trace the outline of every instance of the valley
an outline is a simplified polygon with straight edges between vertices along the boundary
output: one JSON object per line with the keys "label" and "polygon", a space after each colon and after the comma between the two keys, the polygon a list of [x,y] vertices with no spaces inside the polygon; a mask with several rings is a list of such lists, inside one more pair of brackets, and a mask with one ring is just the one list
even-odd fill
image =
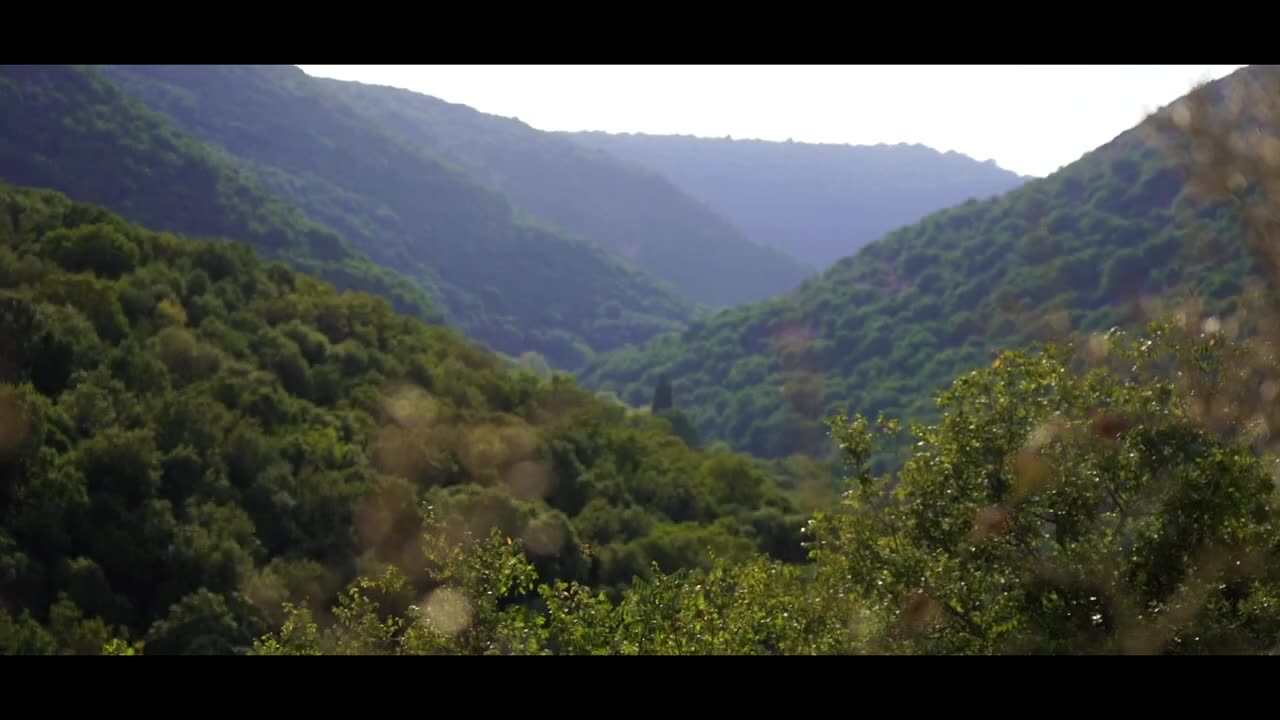
{"label": "valley", "polygon": [[[1250,65],[1184,95],[1053,174],[1037,178],[917,143],[839,144],[549,129],[396,86],[312,76],[290,65],[0,66],[0,460],[0,653],[17,655],[576,654],[1267,654],[1280,639],[1280,497],[1274,483],[1279,285],[1274,211],[1280,204],[1280,71]],[[1199,606],[1173,611],[1194,589]]]}

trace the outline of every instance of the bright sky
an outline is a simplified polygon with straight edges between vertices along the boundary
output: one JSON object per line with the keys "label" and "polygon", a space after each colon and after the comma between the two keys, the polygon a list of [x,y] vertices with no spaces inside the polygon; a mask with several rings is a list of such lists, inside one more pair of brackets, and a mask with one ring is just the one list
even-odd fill
{"label": "bright sky", "polygon": [[496,115],[516,117],[541,130],[636,132],[848,144],[921,143],[943,151],[954,150],[1023,174],[1043,177],[1140,122],[1146,113],[1183,95],[1198,81],[1223,77],[1239,65],[933,66],[722,66],[626,65],[498,66],[302,66],[311,75],[393,86],[420,92]]}

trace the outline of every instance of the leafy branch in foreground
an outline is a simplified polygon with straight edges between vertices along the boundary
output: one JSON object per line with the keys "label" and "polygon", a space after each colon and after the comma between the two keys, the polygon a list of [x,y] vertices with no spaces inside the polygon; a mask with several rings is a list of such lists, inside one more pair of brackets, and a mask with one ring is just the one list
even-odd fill
{"label": "leafy branch in foreground", "polygon": [[[898,474],[850,490],[845,511],[824,516],[816,526],[818,563],[835,575],[849,578],[854,591],[891,622],[867,650],[931,653],[1053,653],[1252,652],[1270,650],[1280,626],[1274,551],[1278,536],[1272,467],[1241,441],[1219,436],[1199,424],[1167,372],[1170,361],[1201,362],[1227,352],[1216,336],[1188,346],[1158,333],[1154,339],[1133,340],[1117,334],[1106,337],[1107,359],[1093,368],[1080,368],[1073,354],[1057,349],[1002,354],[994,367],[962,377],[941,398],[945,419],[936,426],[916,429],[916,451]],[[859,436],[850,448],[857,453],[866,431],[838,423],[838,431]]]}

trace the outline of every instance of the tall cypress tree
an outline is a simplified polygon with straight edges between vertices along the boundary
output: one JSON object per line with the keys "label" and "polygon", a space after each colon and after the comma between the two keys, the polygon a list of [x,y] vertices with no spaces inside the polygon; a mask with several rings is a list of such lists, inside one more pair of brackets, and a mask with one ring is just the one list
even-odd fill
{"label": "tall cypress tree", "polygon": [[659,380],[654,393],[651,410],[656,414],[673,407],[673,393],[670,378],[664,374]]}

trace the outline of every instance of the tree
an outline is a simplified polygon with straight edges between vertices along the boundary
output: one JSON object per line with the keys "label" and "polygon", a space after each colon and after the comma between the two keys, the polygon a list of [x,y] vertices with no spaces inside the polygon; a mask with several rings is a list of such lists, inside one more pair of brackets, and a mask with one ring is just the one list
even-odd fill
{"label": "tree", "polygon": [[672,384],[668,375],[664,374],[660,378],[656,386],[652,402],[651,409],[654,414],[660,413],[674,407]]}
{"label": "tree", "polygon": [[691,448],[698,448],[701,443],[701,438],[697,429],[683,411],[678,408],[674,407],[656,414],[670,423],[672,433],[679,437]]}
{"label": "tree", "polygon": [[1273,651],[1280,628],[1277,499],[1269,464],[1251,450],[1248,435],[1219,433],[1197,420],[1197,396],[1180,393],[1180,383],[1198,367],[1207,392],[1239,382],[1231,373],[1210,377],[1241,349],[1210,333],[1185,338],[1169,327],[1157,327],[1153,336],[1131,341],[1117,334],[1105,338],[1107,353],[1099,367],[1083,368],[1080,357],[1057,349],[1002,354],[993,367],[961,377],[940,399],[945,416],[939,425],[914,430],[917,450],[895,477],[872,478],[866,470],[871,435],[865,418],[836,418],[831,427],[855,469],[845,511],[819,518],[815,556],[827,577],[848,579],[832,591],[857,594],[880,614],[875,650],[932,654],[1245,653]]}

